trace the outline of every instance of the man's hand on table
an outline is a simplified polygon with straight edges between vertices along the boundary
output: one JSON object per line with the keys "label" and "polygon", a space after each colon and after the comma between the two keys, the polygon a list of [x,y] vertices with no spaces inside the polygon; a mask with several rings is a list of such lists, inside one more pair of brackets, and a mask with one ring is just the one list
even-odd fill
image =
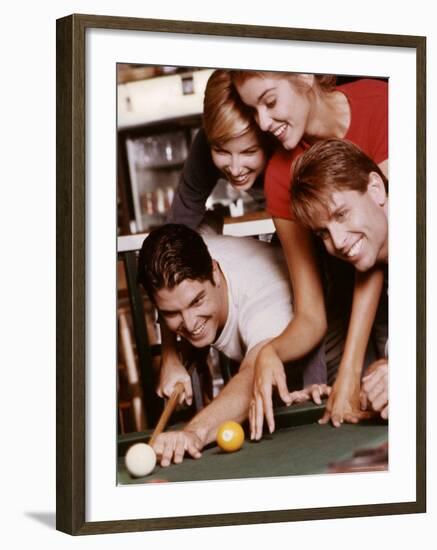
{"label": "man's hand on table", "polygon": [[162,433],[158,436],[153,444],[153,448],[157,457],[157,461],[163,467],[168,467],[173,461],[176,465],[182,462],[186,452],[193,458],[198,460],[202,455],[201,451],[204,445],[199,436],[194,432],[185,430],[173,431]]}
{"label": "man's hand on table", "polygon": [[361,394],[360,398],[362,410],[371,409],[379,413],[382,419],[388,420],[388,363],[387,359],[381,359],[371,364],[362,380]]}

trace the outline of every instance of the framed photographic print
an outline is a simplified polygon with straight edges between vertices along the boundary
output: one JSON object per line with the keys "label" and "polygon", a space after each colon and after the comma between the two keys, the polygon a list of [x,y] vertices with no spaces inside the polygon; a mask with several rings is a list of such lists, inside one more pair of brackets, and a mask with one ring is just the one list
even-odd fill
{"label": "framed photographic print", "polygon": [[[71,15],[57,21],[57,529],[75,535],[424,512],[426,507],[425,246],[426,189],[425,184],[425,80],[426,40],[422,37],[78,15]],[[249,309],[247,334],[263,334],[255,341],[239,331],[243,354],[222,342],[231,312],[235,276],[242,278],[246,297],[259,279],[267,290],[276,271],[249,263],[286,247],[288,229],[297,221],[289,216],[291,171],[302,184],[306,154],[332,139],[370,158],[366,183],[376,181],[369,208],[378,207],[375,218],[354,219],[352,205],[335,213],[336,227],[349,227],[346,244],[338,244],[331,221],[316,226],[321,257],[336,255],[349,268],[349,281],[358,286],[372,266],[364,263],[374,235],[381,236],[374,262],[383,265],[386,276],[382,296],[389,294],[388,315],[390,359],[389,384],[384,390],[391,411],[375,404],[369,417],[356,424],[346,410],[341,427],[336,427],[336,375],[330,371],[329,334],[321,348],[326,375],[315,384],[325,398],[326,381],[333,389],[327,402],[275,403],[275,430],[252,439],[264,411],[252,396],[252,380],[239,365],[256,364],[250,352],[266,341],[266,332],[282,315],[268,314],[273,299],[268,295],[257,326],[250,324],[256,315]],[[190,319],[154,289],[149,298],[138,283],[146,264],[138,266],[138,253],[148,235],[177,222],[196,230],[206,211],[211,227],[200,239],[227,239],[251,251],[226,262],[213,255],[211,287],[218,309],[196,314],[190,331]],[[185,444],[182,463],[172,450],[167,467],[161,466],[165,450],[156,443],[168,429],[175,433],[212,410],[209,418],[227,420],[222,408],[210,408],[215,403],[226,403],[224,387],[243,387],[238,401],[231,394],[229,420],[240,420],[245,432],[232,453],[225,436],[202,439],[201,458]],[[182,355],[189,386],[166,389],[158,373],[167,329],[179,335],[174,344]],[[233,113],[227,125],[244,118],[250,130],[215,139],[221,105],[211,91],[216,81],[231,94]],[[148,469],[125,460],[127,451],[146,443],[151,436],[159,461]],[[311,353],[296,350],[298,377],[286,381],[291,392],[303,390]],[[387,362],[387,332],[383,344],[367,351],[361,363]],[[366,315],[356,313],[355,293],[352,314],[358,332],[372,329]],[[315,108],[327,126],[313,127]],[[218,322],[211,340],[205,339],[216,316]],[[188,305],[203,301],[206,289]],[[392,182],[388,206],[388,166]],[[278,192],[278,172],[286,188]],[[367,409],[375,401],[368,391]],[[193,181],[201,182],[184,195]],[[278,108],[288,104],[286,115]]]}

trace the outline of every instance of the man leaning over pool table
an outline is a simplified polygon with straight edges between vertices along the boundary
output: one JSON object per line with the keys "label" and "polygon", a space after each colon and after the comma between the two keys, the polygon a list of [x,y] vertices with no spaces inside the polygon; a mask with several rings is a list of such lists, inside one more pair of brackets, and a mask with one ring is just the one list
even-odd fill
{"label": "man leaning over pool table", "polygon": [[[294,183],[292,187],[292,206],[297,219],[312,230],[321,238],[328,253],[352,264],[357,271],[363,272],[372,269],[376,264],[388,264],[388,180],[377,165],[357,147],[347,140],[335,139],[327,139],[316,143],[299,158],[294,167]],[[360,401],[362,410],[371,409],[379,412],[382,418],[388,419],[388,362],[386,357],[380,359],[369,366],[361,383]]]}
{"label": "man leaning over pool table", "polygon": [[[279,247],[250,238],[227,237],[206,231],[203,237],[195,231],[179,224],[167,224],[151,232],[144,241],[138,258],[138,278],[158,310],[168,329],[199,349],[211,345],[228,357],[241,363],[238,371],[216,397],[191,420],[182,430],[165,432],[158,436],[153,446],[162,467],[181,462],[186,452],[194,458],[200,458],[203,447],[215,439],[218,426],[226,420],[243,421],[247,416],[252,393],[254,363],[259,350],[286,327],[292,318],[292,300],[287,269]],[[330,390],[326,385],[326,371],[319,372],[323,363],[311,362],[311,372],[304,371],[303,378],[308,394],[317,401]],[[278,390],[282,399],[289,404],[293,401],[293,392],[289,393],[285,378]]]}

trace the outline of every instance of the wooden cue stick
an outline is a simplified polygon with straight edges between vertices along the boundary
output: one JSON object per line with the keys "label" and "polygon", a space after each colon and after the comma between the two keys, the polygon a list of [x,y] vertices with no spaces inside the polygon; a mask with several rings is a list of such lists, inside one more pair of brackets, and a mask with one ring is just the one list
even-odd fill
{"label": "wooden cue stick", "polygon": [[[176,406],[180,395],[183,391],[184,387],[182,383],[178,382],[175,387],[163,411],[153,432],[148,444],[152,445],[157,437],[164,431],[168,421]],[[193,362],[187,371],[190,378],[196,366]]]}
{"label": "wooden cue stick", "polygon": [[154,442],[158,435],[164,431],[165,427],[178,402],[180,394],[183,392],[184,388],[183,384],[179,381],[175,386],[175,387],[161,415],[154,431],[149,441],[149,445],[153,445]]}

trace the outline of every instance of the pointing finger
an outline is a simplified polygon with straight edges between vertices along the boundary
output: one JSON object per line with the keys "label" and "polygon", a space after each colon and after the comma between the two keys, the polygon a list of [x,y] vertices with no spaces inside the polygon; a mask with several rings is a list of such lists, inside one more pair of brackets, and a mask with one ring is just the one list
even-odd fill
{"label": "pointing finger", "polygon": [[255,399],[255,411],[254,415],[255,417],[255,439],[257,440],[261,439],[263,426],[264,416],[263,403],[260,395],[257,395]]}

